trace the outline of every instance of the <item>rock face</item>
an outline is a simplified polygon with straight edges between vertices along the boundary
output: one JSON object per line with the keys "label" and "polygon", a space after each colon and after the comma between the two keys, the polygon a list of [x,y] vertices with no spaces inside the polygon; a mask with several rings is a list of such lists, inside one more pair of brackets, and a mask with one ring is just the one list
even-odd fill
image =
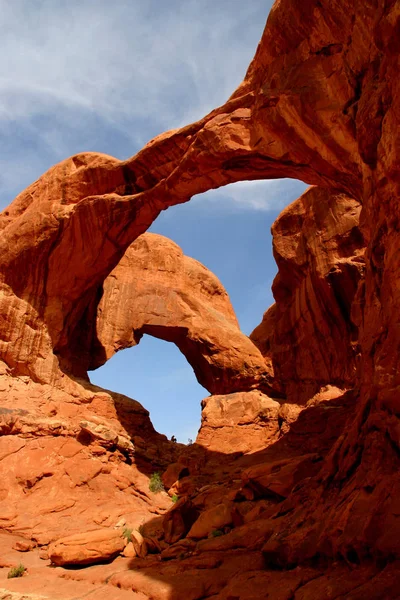
{"label": "rock face", "polygon": [[211,451],[218,451],[222,449],[227,453],[255,451],[266,447],[279,438],[279,419],[280,403],[258,391],[250,391],[224,395],[215,395],[202,400],[202,418],[201,427],[196,442]]}
{"label": "rock face", "polygon": [[[179,548],[165,548],[164,558],[184,554],[183,565],[143,567],[142,571],[112,571],[105,582],[153,597],[192,600],[207,597],[233,598],[239,588],[241,600],[257,597],[260,589],[277,590],[283,599],[325,598],[328,586],[335,598],[397,598],[398,590],[400,461],[398,368],[400,340],[399,236],[400,146],[398,139],[400,84],[399,72],[400,4],[394,0],[369,0],[357,3],[280,0],[273,7],[255,57],[242,84],[224,105],[192,125],[156,137],[139,154],[124,162],[99,154],[83,153],[59,163],[28,188],[0,215],[0,358],[5,365],[1,385],[3,413],[2,431],[1,526],[11,532],[20,531],[43,544],[51,542],[60,516],[81,515],[73,526],[114,526],[114,517],[138,514],[133,505],[142,507],[144,517],[167,508],[167,497],[147,495],[143,478],[158,464],[185,462],[190,475],[177,481],[201,514],[224,503],[226,495],[235,505],[222,536],[197,542],[178,540]],[[288,394],[288,400],[305,406],[279,412],[279,439],[262,450],[242,457],[194,445],[179,453],[154,433],[146,416],[138,407],[119,411],[116,397],[89,389],[87,382],[74,380],[72,355],[83,332],[95,326],[103,284],[135,239],[146,230],[162,209],[189,200],[194,194],[235,181],[293,176],[318,187],[285,211],[275,228],[275,251],[281,272],[274,287],[277,302],[254,337],[268,360],[277,372],[276,388]],[[126,343],[126,323],[122,323],[121,337],[103,326],[101,346],[108,351],[119,341]],[[221,371],[217,363],[198,367],[202,378]],[[329,384],[352,390],[332,398]],[[120,502],[108,522],[110,496]],[[360,220],[363,240],[357,230],[359,203],[363,206]],[[200,358],[205,347],[203,338],[197,346]],[[143,450],[142,462],[136,459],[136,448]],[[185,346],[196,330],[188,328]],[[146,424],[138,434],[136,418]],[[362,254],[365,259],[365,274],[362,278]],[[349,575],[349,565],[360,566]],[[298,566],[287,574],[279,570]]]}
{"label": "rock face", "polygon": [[128,527],[139,527],[150,511],[161,511],[170,505],[171,501],[163,495],[152,496],[149,491],[149,475],[153,470],[162,469],[175,460],[179,449],[178,445],[169,443],[165,437],[155,432],[149,418],[149,413],[139,403],[120,394],[110,393],[84,382],[86,387],[70,379],[68,391],[33,382],[26,377],[12,377],[8,369],[0,362],[0,528],[19,533],[43,546],[71,534],[76,534],[100,528],[114,528],[122,518]]}
{"label": "rock face", "polygon": [[70,371],[85,375],[87,370],[99,367],[117,351],[136,345],[145,333],[176,343],[191,365],[199,382],[213,394],[250,389],[257,387],[269,389],[268,382],[272,379],[259,350],[240,329],[227,293],[216,277],[199,262],[183,254],[179,246],[163,236],[146,233],[130,246],[117,266],[105,280],[94,322],[88,321],[88,328],[81,332],[68,356],[63,356],[63,365],[67,363]]}
{"label": "rock face", "polygon": [[272,287],[276,303],[265,314],[262,322],[250,336],[273,367],[274,375],[288,399],[292,402],[304,404],[322,387],[329,384],[350,388],[356,384],[356,360],[359,354],[358,329],[350,316],[358,285],[363,278],[365,246],[359,226],[360,203],[341,193],[333,193],[314,187],[307,191],[281,213],[272,228],[274,256],[279,270]]}

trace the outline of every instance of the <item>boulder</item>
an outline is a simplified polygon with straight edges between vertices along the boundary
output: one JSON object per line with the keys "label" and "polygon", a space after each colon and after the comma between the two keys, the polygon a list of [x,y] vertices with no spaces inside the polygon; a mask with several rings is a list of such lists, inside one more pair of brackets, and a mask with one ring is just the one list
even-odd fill
{"label": "boulder", "polygon": [[83,565],[94,564],[112,559],[124,550],[125,542],[119,531],[107,529],[93,531],[69,536],[60,539],[50,545],[49,550],[49,557],[52,563],[58,566],[71,565]]}
{"label": "boulder", "polygon": [[137,556],[135,548],[132,542],[128,542],[124,549],[122,553],[123,555],[124,556],[128,558],[132,558]]}
{"label": "boulder", "polygon": [[287,497],[290,493],[295,485],[305,478],[315,475],[320,469],[322,465],[321,455],[316,454],[311,454],[272,462],[264,462],[245,469],[242,473],[242,478],[243,486],[247,487],[254,491],[256,497],[270,497],[279,501]]}
{"label": "boulder", "polygon": [[170,464],[162,476],[162,481],[164,486],[167,490],[173,486],[175,482],[177,482],[181,477],[189,474],[188,469],[184,465],[179,462]]}
{"label": "boulder", "polygon": [[172,544],[185,537],[198,517],[199,512],[193,505],[191,501],[188,497],[181,497],[174,505],[164,516],[163,520],[164,538],[167,543]]}
{"label": "boulder", "polygon": [[259,391],[255,390],[224,395],[209,396],[202,401],[202,416],[201,427],[196,442],[210,451],[221,451],[222,448],[225,453],[244,452],[242,453],[252,452],[265,448],[277,440],[279,436],[279,424],[278,415],[280,408],[280,403]]}
{"label": "boulder", "polygon": [[192,526],[187,535],[188,538],[193,539],[200,539],[205,538],[214,532],[220,531],[223,528],[232,524],[232,503],[222,503],[201,513],[199,517]]}
{"label": "boulder", "polygon": [[140,532],[134,529],[131,533],[131,542],[133,546],[135,553],[139,558],[143,558],[147,555],[148,551],[147,544],[144,538]]}

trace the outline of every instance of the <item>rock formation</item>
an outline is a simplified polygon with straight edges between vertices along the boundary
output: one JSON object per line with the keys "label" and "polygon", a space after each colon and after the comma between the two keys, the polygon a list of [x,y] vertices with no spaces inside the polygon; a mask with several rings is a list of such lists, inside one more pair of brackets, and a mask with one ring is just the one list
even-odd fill
{"label": "rock formation", "polygon": [[211,451],[219,451],[222,447],[226,453],[247,452],[261,450],[278,439],[280,431],[279,423],[280,403],[257,390],[245,392],[240,392],[224,395],[214,395],[202,400],[202,423],[196,442]]}
{"label": "rock formation", "polygon": [[[118,564],[91,571],[92,583],[138,591],[140,598],[196,600],[210,598],[250,600],[265,592],[275,599],[348,598],[390,599],[398,597],[400,458],[398,380],[400,294],[397,275],[400,267],[398,198],[400,189],[399,95],[400,4],[395,0],[368,0],[357,3],[278,0],[271,11],[264,34],[244,81],[224,105],[192,125],[158,136],[133,158],[123,162],[104,155],[84,153],[57,164],[19,196],[0,216],[0,344],[2,409],[0,523],[7,532],[20,533],[42,546],[72,533],[122,526],[119,519],[127,512],[131,520],[144,517],[144,540],[162,558],[117,558]],[[274,386],[289,397],[277,412],[277,426],[261,451],[248,453],[216,451],[197,444],[187,448],[172,445],[154,432],[144,409],[76,379],[75,346],[85,330],[94,343],[101,289],[128,249],[164,208],[189,200],[194,194],[239,180],[290,176],[318,186],[285,211],[274,228],[275,250],[280,270],[274,289],[277,303],[253,338],[266,356],[265,373],[272,363],[278,374]],[[161,517],[171,503],[167,495],[150,496],[146,474],[168,466],[178,477],[167,490],[185,497],[170,517]],[[224,388],[224,397],[205,401],[203,425],[220,429],[222,407],[233,412],[230,424],[238,433],[243,425],[235,412],[232,391]],[[101,327],[104,350],[126,338],[125,322],[120,337]],[[5,567],[16,560],[4,533]],[[71,575],[75,586],[84,584],[86,575],[78,570]],[[39,591],[34,569],[33,557],[30,592]],[[27,576],[11,589],[26,591]],[[73,522],[74,531],[64,531],[66,522]],[[218,360],[208,371],[219,372]],[[356,227],[360,204],[360,232]]]}
{"label": "rock formation", "polygon": [[61,566],[71,564],[78,565],[82,565],[105,561],[115,557],[123,551],[124,547],[124,541],[120,531],[109,529],[100,529],[89,533],[77,534],[63,538],[50,545],[49,550],[49,555],[53,564]]}
{"label": "rock formation", "polygon": [[27,376],[12,377],[4,363],[0,363],[0,528],[14,533],[18,532],[41,546],[70,534],[88,532],[104,527],[114,527],[121,519],[122,514],[131,526],[138,527],[147,517],[150,506],[153,511],[163,510],[171,503],[149,492],[148,475],[156,469],[163,469],[176,459],[179,445],[170,444],[165,437],[155,432],[149,418],[149,413],[139,403],[120,394],[109,392],[85,382],[80,383],[69,380],[68,391],[33,382]]}
{"label": "rock formation", "polygon": [[79,332],[74,347],[68,349],[69,355],[63,355],[63,363],[71,372],[85,376],[87,370],[99,367],[117,351],[136,345],[145,333],[175,343],[190,363],[199,382],[213,394],[256,388],[269,389],[268,382],[272,379],[260,352],[247,336],[241,332],[227,293],[216,277],[199,262],[184,255],[177,245],[163,236],[146,233],[130,246],[117,266],[104,281],[103,288],[97,296],[101,298],[95,309],[97,314],[93,320],[87,315],[87,328]]}
{"label": "rock formation", "polygon": [[356,379],[356,360],[359,354],[358,329],[350,316],[358,285],[363,277],[365,248],[359,225],[360,203],[341,193],[330,193],[325,189],[312,187],[282,212],[272,227],[274,256],[279,270],[272,287],[276,302],[264,315],[262,323],[252,332],[251,337],[273,368],[276,386],[278,381],[288,400],[303,404],[324,386],[333,384],[346,388],[354,387]]}

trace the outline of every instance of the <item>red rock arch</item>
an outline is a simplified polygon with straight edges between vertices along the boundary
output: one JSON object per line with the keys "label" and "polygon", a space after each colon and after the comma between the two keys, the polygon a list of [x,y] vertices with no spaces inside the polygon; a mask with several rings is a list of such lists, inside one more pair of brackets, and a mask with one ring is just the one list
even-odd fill
{"label": "red rock arch", "polygon": [[217,278],[199,262],[183,254],[179,246],[167,238],[157,234],[146,233],[140,236],[128,249],[116,267],[104,281],[100,300],[88,328],[84,329],[74,345],[67,348],[61,362],[69,371],[78,375],[85,375],[85,371],[101,366],[117,351],[136,345],[145,333],[176,344],[193,368],[199,383],[212,393],[219,394],[256,388],[270,390],[271,374],[259,350],[247,336],[241,332],[227,293]]}

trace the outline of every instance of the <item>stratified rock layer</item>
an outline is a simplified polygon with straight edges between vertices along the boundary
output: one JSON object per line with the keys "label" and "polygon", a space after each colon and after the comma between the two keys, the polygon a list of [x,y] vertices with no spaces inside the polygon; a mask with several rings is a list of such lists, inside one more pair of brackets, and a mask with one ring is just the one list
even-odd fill
{"label": "stratified rock layer", "polygon": [[155,496],[149,492],[149,476],[155,469],[164,468],[176,458],[179,448],[154,430],[147,410],[130,398],[92,386],[88,382],[68,380],[63,389],[33,382],[27,377],[12,377],[4,364],[0,362],[0,529],[19,533],[41,545],[45,545],[67,535],[81,533],[102,527],[114,527],[121,521],[137,527],[152,514],[168,506],[170,502],[161,495]]}
{"label": "stratified rock layer", "polygon": [[272,364],[274,375],[289,401],[304,404],[323,386],[332,384],[351,389],[356,383],[356,360],[359,354],[358,329],[351,317],[351,310],[358,286],[364,275],[364,242],[359,226],[360,203],[341,193],[331,193],[324,189],[312,187],[281,213],[272,228],[274,256],[278,266],[278,273],[272,287],[276,303],[265,313],[262,323],[251,333],[251,338],[261,350],[267,361]]}

